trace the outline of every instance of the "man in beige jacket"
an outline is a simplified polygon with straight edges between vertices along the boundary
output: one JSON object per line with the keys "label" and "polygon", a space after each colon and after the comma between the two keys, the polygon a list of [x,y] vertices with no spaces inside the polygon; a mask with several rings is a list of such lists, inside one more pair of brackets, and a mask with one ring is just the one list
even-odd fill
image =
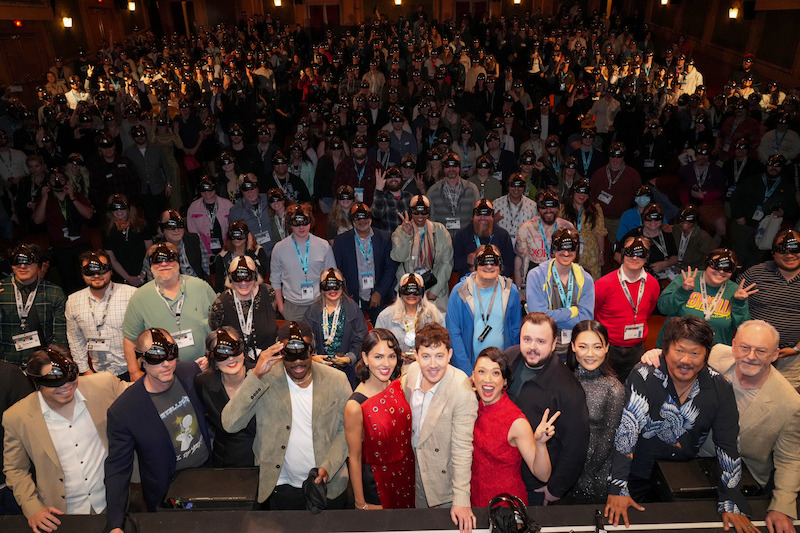
{"label": "man in beige jacket", "polygon": [[452,352],[448,330],[437,323],[429,323],[416,332],[415,347],[417,360],[409,366],[408,370],[401,380],[404,392],[412,411],[412,444],[416,457],[416,508],[451,507],[451,517],[462,533],[471,531],[476,525],[476,520],[470,506],[470,488],[473,445],[473,429],[477,414],[478,403],[470,379],[464,372],[449,364]]}

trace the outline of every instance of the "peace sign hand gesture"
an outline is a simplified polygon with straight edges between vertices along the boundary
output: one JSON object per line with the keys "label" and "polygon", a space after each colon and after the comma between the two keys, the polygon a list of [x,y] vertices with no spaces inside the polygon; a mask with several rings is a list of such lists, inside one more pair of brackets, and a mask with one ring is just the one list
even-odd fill
{"label": "peace sign hand gesture", "polygon": [[555,429],[553,424],[560,415],[562,413],[558,410],[552,417],[548,418],[550,412],[549,408],[544,411],[540,424],[537,427],[535,431],[534,437],[537,443],[545,443],[553,437],[555,433]]}
{"label": "peace sign hand gesture", "polygon": [[695,283],[699,270],[700,269],[696,269],[692,273],[692,267],[688,266],[686,271],[681,271],[683,278],[682,288],[685,290],[693,290]]}
{"label": "peace sign hand gesture", "polygon": [[410,217],[407,212],[397,213],[401,220],[401,227],[405,233],[409,235],[413,235],[413,230],[411,224]]}
{"label": "peace sign hand gesture", "polygon": [[745,280],[742,280],[739,285],[734,295],[735,299],[743,300],[747,299],[752,294],[759,292],[759,290],[755,288],[756,284],[757,283],[753,283],[747,287],[744,287]]}

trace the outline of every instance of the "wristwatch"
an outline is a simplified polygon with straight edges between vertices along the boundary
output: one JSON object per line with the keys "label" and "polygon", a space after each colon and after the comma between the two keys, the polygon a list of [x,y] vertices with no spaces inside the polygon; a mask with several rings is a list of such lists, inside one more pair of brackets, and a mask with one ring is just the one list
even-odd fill
{"label": "wristwatch", "polygon": [[795,345],[791,348],[798,354],[800,354],[800,347],[799,347],[796,345]]}

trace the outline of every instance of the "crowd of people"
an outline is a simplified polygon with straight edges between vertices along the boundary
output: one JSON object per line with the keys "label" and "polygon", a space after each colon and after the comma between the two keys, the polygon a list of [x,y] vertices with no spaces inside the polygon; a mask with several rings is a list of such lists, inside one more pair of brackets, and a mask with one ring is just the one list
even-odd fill
{"label": "crowd of people", "polygon": [[[260,509],[307,509],[310,486],[326,486],[324,507],[361,509],[446,507],[462,532],[477,526],[472,509],[507,491],[529,505],[601,503],[610,523],[629,522],[627,508],[658,499],[651,481],[657,461],[716,456],[720,468],[718,512],[739,533],[754,531],[740,483],[745,466],[772,498],[765,518],[770,532],[793,532],[800,471],[800,232],[792,228],[800,212],[800,111],[796,96],[761,78],[749,53],[723,86],[707,90],[687,42],[659,43],[637,15],[585,13],[576,0],[547,15],[433,21],[422,8],[391,22],[375,10],[369,22],[316,35],[299,25],[290,28],[266,13],[167,39],[143,31],[67,64],[57,56],[32,104],[0,94],[0,237],[10,243],[0,294],[0,397],[4,436],[0,513],[24,513],[33,532],[54,531],[62,514],[106,514],[110,532],[124,529],[131,481],[140,482],[146,511],[159,509],[177,470],[258,465]],[[654,352],[644,352],[653,313],[666,316]]]}

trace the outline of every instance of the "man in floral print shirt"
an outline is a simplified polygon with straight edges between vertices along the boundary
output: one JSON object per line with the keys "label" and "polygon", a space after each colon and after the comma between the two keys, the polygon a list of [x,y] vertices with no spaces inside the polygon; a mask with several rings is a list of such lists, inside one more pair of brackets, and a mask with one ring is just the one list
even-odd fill
{"label": "man in floral print shirt", "polygon": [[684,316],[670,321],[665,330],[663,359],[658,368],[639,363],[630,374],[626,382],[626,403],[615,439],[615,451],[608,483],[608,498],[604,513],[616,527],[621,519],[629,526],[627,507],[645,510],[638,502],[650,492],[653,469],[657,460],[686,461],[696,457],[709,432],[713,430],[716,453],[720,469],[720,482],[718,486],[718,509],[726,529],[733,526],[738,533],[750,533],[756,530],[747,517],[749,506],[741,492],[742,462],[738,450],[738,413],[732,386],[723,376],[707,365],[708,358],[715,333],[706,322],[695,316]]}

